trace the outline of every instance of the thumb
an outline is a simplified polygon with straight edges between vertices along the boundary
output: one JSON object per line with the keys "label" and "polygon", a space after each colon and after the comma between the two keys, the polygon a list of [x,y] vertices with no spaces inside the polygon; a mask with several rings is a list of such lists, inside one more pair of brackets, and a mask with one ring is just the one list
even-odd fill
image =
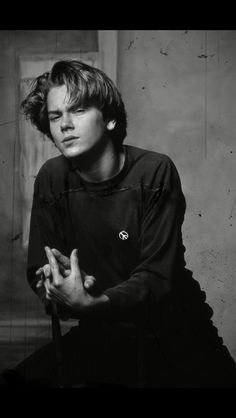
{"label": "thumb", "polygon": [[78,255],[78,251],[79,250],[75,249],[71,252],[70,258],[71,272],[71,273],[76,275],[77,276],[79,275],[81,279],[80,269],[79,266]]}

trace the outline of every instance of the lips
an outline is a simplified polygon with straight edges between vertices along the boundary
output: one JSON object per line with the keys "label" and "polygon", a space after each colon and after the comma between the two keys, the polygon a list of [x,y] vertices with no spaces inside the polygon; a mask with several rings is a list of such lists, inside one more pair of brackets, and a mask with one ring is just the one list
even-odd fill
{"label": "lips", "polygon": [[78,137],[73,136],[69,136],[65,138],[64,138],[62,142],[65,143],[71,141],[75,139],[78,139]]}

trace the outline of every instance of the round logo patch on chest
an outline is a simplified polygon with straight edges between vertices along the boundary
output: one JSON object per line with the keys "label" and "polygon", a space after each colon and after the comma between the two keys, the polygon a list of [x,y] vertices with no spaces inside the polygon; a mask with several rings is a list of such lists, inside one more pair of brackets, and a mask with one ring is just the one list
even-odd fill
{"label": "round logo patch on chest", "polygon": [[129,236],[127,232],[123,230],[124,231],[120,231],[119,234],[119,238],[122,240],[127,240]]}

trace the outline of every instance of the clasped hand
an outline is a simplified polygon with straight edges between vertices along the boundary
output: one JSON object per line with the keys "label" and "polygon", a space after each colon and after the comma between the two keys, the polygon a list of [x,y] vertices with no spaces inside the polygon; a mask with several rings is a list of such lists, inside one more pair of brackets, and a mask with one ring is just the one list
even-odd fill
{"label": "clasped hand", "polygon": [[47,301],[53,301],[71,310],[78,312],[83,312],[86,308],[90,299],[90,294],[87,292],[94,287],[95,279],[93,276],[88,275],[80,269],[78,259],[77,251],[75,248],[72,252],[69,259],[55,249],[51,250],[49,247],[45,247],[45,251],[48,259],[48,264],[38,270],[36,274],[39,278],[36,288],[41,291],[43,285],[45,289]]}

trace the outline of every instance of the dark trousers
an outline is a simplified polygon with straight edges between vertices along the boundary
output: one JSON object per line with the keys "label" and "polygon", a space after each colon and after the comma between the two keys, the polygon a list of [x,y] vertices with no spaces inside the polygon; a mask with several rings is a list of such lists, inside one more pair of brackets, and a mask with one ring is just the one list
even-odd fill
{"label": "dark trousers", "polygon": [[113,325],[97,321],[81,321],[80,326],[73,327],[69,332],[62,337],[62,350],[63,382],[58,374],[59,368],[56,355],[55,347],[53,343],[48,344],[37,351],[20,363],[14,370],[18,377],[15,382],[18,386],[33,387],[98,387],[102,386],[119,388],[142,387],[170,388],[181,387],[236,387],[236,365],[225,346],[217,340],[214,344],[199,343],[199,339],[196,339],[196,345],[187,346],[187,342],[181,339],[181,343],[176,341],[174,347],[174,341],[169,349],[157,338],[151,334],[142,340],[128,327]]}
{"label": "dark trousers", "polygon": [[62,381],[61,383],[60,368],[57,361],[55,346],[53,342],[46,345],[32,354],[22,362],[15,368],[15,372],[20,376],[27,385],[35,386],[56,387],[60,386],[60,383],[64,387],[75,387],[109,385],[113,386],[128,387],[137,385],[137,344],[135,336],[129,335],[125,335],[110,333],[107,324],[92,324],[87,323],[74,327],[66,334],[61,338],[62,354]]}

